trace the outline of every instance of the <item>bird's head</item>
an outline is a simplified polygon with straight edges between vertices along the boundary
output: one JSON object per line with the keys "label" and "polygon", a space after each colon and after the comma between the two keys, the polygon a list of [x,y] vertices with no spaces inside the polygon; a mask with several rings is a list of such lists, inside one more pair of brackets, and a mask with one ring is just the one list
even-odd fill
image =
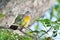
{"label": "bird's head", "polygon": [[25,13],[25,17],[26,15],[30,16],[31,12],[30,11],[26,11]]}

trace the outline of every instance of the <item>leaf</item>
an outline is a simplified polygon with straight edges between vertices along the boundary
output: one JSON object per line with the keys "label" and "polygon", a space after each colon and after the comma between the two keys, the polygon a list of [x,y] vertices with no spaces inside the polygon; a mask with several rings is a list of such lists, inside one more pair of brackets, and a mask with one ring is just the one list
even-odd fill
{"label": "leaf", "polygon": [[42,20],[36,18],[36,19],[34,20],[38,22]]}
{"label": "leaf", "polygon": [[39,18],[37,19],[35,19],[35,21],[40,22],[44,22],[44,20]]}
{"label": "leaf", "polygon": [[58,23],[57,19],[56,21],[52,22],[52,24],[57,24]]}
{"label": "leaf", "polygon": [[33,31],[28,31],[29,36],[30,35],[33,35]]}
{"label": "leaf", "polygon": [[51,20],[54,14],[53,11],[54,13],[53,9],[53,7],[50,13],[50,18]]}
{"label": "leaf", "polygon": [[31,31],[30,33],[39,33],[39,31],[37,30],[33,30],[35,31]]}
{"label": "leaf", "polygon": [[52,36],[55,37],[57,36],[57,31],[53,31],[53,32]]}
{"label": "leaf", "polygon": [[39,33],[39,31],[37,30],[35,30],[32,32]]}
{"label": "leaf", "polygon": [[60,0],[58,0],[57,1],[60,5]]}
{"label": "leaf", "polygon": [[39,29],[39,25],[38,24],[35,26],[35,30],[38,30]]}
{"label": "leaf", "polygon": [[44,19],[44,22],[47,27],[51,26],[51,21],[48,19]]}
{"label": "leaf", "polygon": [[54,30],[59,30],[59,25],[55,25],[57,26],[53,26]]}
{"label": "leaf", "polygon": [[10,31],[9,29],[9,31],[5,29],[4,30],[0,29],[0,40],[33,40],[33,39],[25,35],[23,36],[19,35],[15,33],[15,34],[11,31],[13,30]]}
{"label": "leaf", "polygon": [[57,17],[57,21],[60,21],[60,13],[57,13],[58,16],[55,17]]}
{"label": "leaf", "polygon": [[5,15],[5,14],[0,13],[0,19],[2,19]]}
{"label": "leaf", "polygon": [[58,12],[60,12],[60,6],[59,5],[55,5],[54,9]]}
{"label": "leaf", "polygon": [[45,24],[50,24],[50,20],[48,19],[44,19]]}
{"label": "leaf", "polygon": [[44,30],[39,31],[41,32],[48,33]]}

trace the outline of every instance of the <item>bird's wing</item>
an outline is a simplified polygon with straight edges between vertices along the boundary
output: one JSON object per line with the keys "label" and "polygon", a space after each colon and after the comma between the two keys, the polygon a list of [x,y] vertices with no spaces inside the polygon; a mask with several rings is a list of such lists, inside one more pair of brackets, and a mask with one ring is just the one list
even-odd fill
{"label": "bird's wing", "polygon": [[24,16],[23,14],[18,14],[18,15],[15,20],[14,24],[22,23],[21,22]]}

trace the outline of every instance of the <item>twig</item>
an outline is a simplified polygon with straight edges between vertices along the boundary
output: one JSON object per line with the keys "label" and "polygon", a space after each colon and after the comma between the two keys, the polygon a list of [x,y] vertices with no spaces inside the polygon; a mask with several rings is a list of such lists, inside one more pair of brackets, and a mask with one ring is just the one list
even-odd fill
{"label": "twig", "polygon": [[34,37],[26,33],[21,30],[20,30],[22,33],[32,38]]}
{"label": "twig", "polygon": [[[52,28],[52,26],[48,29],[50,30],[47,30],[47,34]],[[44,33],[40,36],[39,37],[39,38],[43,36],[44,35],[46,34]]]}
{"label": "twig", "polygon": [[29,27],[27,28],[31,31],[32,31]]}
{"label": "twig", "polygon": [[38,34],[40,33],[36,33],[34,36],[34,40],[39,40]]}
{"label": "twig", "polygon": [[0,26],[0,29],[9,29],[11,28]]}
{"label": "twig", "polygon": [[[20,29],[16,29],[18,30],[24,34],[32,38],[34,37],[24,32],[19,30]],[[1,26],[0,25],[0,29],[9,29],[12,30],[10,28]]]}

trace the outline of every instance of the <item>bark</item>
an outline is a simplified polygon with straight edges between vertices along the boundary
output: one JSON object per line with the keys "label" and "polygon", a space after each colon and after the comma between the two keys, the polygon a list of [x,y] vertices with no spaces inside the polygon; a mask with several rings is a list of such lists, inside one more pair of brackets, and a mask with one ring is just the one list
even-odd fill
{"label": "bark", "polygon": [[39,18],[44,15],[44,12],[48,10],[53,4],[55,1],[56,0],[8,0],[10,1],[4,0],[6,1],[0,1],[0,12],[3,12],[1,13],[8,15],[6,16],[1,20],[0,19],[0,24],[1,26],[5,26],[13,24],[13,23],[15,19],[18,14],[23,14],[27,11],[30,11],[31,12],[30,16],[31,14],[31,20],[30,25],[31,25],[36,21],[33,19],[38,18]]}

